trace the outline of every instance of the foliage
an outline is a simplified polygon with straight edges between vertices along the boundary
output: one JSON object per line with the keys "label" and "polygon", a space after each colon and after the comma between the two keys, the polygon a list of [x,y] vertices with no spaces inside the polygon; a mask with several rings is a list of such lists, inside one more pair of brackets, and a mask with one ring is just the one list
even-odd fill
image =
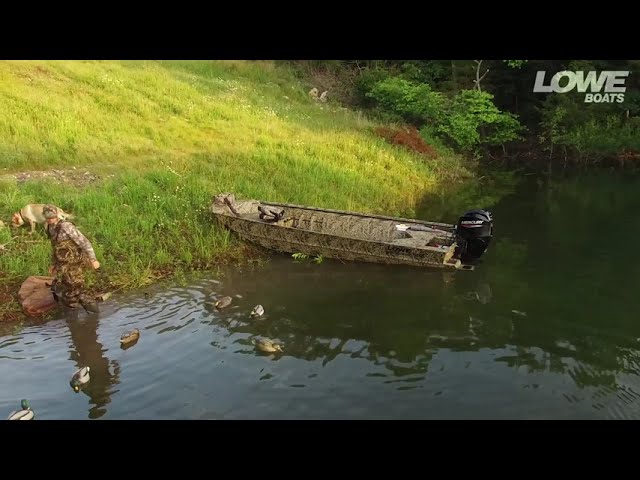
{"label": "foliage", "polygon": [[[519,138],[518,133],[522,129],[514,114],[502,112],[492,103],[493,95],[489,93],[476,90],[463,90],[454,99],[444,121],[439,128],[439,131],[445,134],[463,150],[471,150],[480,144],[493,145],[499,145]],[[484,134],[480,131],[484,129]]]}
{"label": "foliage", "polygon": [[427,123],[441,123],[447,99],[440,93],[434,92],[427,83],[417,83],[398,77],[390,77],[376,83],[367,95],[375,100],[384,108],[402,116],[405,120],[418,126]]}
{"label": "foliage", "polygon": [[426,125],[434,127],[435,132],[464,151],[472,151],[480,145],[500,145],[517,139],[521,127],[515,115],[500,111],[493,102],[493,94],[476,90],[461,90],[452,101],[439,92],[434,92],[428,84],[412,82],[401,77],[389,77],[376,83],[368,94],[378,102],[381,107],[400,116],[406,121],[421,127]]}
{"label": "foliage", "polygon": [[519,69],[528,61],[524,60],[504,60],[505,63],[511,68]]}

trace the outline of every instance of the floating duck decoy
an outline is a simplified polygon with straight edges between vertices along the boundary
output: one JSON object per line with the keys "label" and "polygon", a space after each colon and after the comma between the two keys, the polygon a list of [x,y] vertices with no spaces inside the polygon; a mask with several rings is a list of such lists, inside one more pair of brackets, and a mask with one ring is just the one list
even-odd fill
{"label": "floating duck decoy", "polygon": [[487,304],[491,301],[492,297],[492,292],[490,286],[486,283],[482,283],[479,287],[475,294],[476,299],[482,304]]}
{"label": "floating duck decoy", "polygon": [[256,347],[261,351],[268,353],[283,352],[282,346],[279,344],[277,344],[271,340],[267,339],[261,339],[255,340],[254,338],[253,342]]}
{"label": "floating duck decoy", "polygon": [[11,413],[7,419],[10,420],[32,420],[35,415],[33,411],[30,407],[28,401],[25,399],[21,399],[21,410],[18,410]]}
{"label": "floating duck decoy", "polygon": [[70,382],[70,384],[75,392],[79,392],[80,388],[84,385],[89,382],[90,378],[89,371],[90,373],[90,367],[86,366],[81,368],[75,372]]}
{"label": "floating duck decoy", "polygon": [[232,303],[232,297],[228,296],[225,296],[216,301],[214,305],[216,308],[220,309],[224,308],[228,306]]}
{"label": "floating duck decoy", "polygon": [[111,297],[112,293],[113,292],[107,292],[97,296],[97,299],[102,302],[104,302]]}
{"label": "floating duck decoy", "polygon": [[128,344],[134,342],[138,340],[140,335],[140,332],[138,328],[136,328],[131,331],[126,332],[121,335],[120,339],[120,343],[124,345],[124,344]]}
{"label": "floating duck decoy", "polygon": [[256,305],[252,311],[251,312],[251,317],[258,317],[263,315],[264,313],[264,307],[263,309],[262,305]]}

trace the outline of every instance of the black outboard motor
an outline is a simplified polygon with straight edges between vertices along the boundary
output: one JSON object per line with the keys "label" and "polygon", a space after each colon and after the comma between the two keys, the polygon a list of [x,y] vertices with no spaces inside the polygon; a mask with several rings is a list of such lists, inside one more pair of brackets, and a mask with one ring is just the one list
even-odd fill
{"label": "black outboard motor", "polygon": [[492,237],[493,226],[491,213],[482,209],[466,211],[460,218],[455,228],[456,241],[458,245],[458,258],[464,263],[471,264],[477,262],[484,253],[488,246]]}

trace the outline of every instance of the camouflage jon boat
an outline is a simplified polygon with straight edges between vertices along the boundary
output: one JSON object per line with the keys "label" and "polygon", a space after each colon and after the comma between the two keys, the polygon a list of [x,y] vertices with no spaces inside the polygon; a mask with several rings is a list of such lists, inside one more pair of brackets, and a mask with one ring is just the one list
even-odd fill
{"label": "camouflage jon boat", "polygon": [[485,210],[472,210],[463,214],[456,225],[319,208],[282,203],[249,200],[237,201],[233,193],[222,193],[215,196],[210,210],[221,224],[237,234],[240,238],[274,251],[303,254],[343,260],[471,270],[486,250],[492,237],[493,220],[490,213]]}

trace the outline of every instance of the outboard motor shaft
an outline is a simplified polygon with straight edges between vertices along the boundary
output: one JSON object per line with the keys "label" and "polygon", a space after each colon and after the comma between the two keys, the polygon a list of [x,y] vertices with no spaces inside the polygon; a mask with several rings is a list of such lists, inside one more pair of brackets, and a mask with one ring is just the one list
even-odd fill
{"label": "outboard motor shaft", "polygon": [[455,228],[456,241],[458,245],[458,258],[464,263],[473,263],[477,262],[486,250],[492,238],[493,220],[490,212],[481,209],[466,211],[460,218]]}

